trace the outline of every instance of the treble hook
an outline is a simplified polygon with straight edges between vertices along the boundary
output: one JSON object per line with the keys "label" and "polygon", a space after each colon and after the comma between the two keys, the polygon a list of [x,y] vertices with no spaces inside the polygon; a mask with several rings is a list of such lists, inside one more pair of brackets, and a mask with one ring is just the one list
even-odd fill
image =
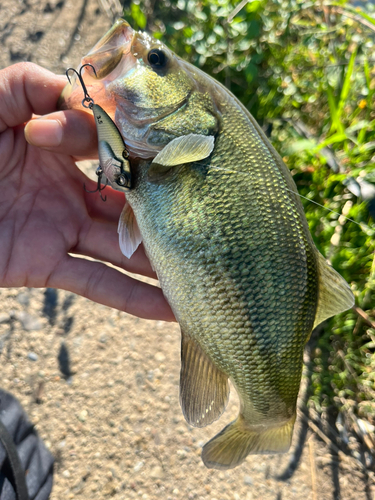
{"label": "treble hook", "polygon": [[103,170],[101,166],[99,166],[96,171],[96,175],[98,176],[97,187],[94,191],[87,190],[85,185],[84,183],[84,188],[87,193],[94,193],[98,191],[103,202],[104,201],[105,203],[106,199],[106,196],[103,197],[102,195],[102,191],[106,188],[108,184],[108,180],[106,178],[106,183],[103,188],[101,185],[101,179],[103,175]]}
{"label": "treble hook", "polygon": [[79,71],[79,72],[75,69],[74,68],[70,68],[66,70],[66,76],[70,84],[72,84],[69,75],[69,71],[73,71],[77,76],[80,82],[85,96],[83,100],[82,101],[82,105],[86,108],[92,109],[93,105],[94,105],[94,101],[90,96],[88,92],[82,76],[82,69],[88,66],[92,69],[97,78],[97,74],[95,68],[89,63],[85,63],[87,64],[82,65]]}

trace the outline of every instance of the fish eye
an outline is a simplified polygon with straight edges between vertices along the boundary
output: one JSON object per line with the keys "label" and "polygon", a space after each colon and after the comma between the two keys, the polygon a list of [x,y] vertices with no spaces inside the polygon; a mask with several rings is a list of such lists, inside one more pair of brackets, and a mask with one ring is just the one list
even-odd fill
{"label": "fish eye", "polygon": [[157,69],[162,68],[166,65],[167,61],[167,57],[164,51],[163,51],[159,49],[152,49],[148,54],[148,61],[149,63],[152,67]]}

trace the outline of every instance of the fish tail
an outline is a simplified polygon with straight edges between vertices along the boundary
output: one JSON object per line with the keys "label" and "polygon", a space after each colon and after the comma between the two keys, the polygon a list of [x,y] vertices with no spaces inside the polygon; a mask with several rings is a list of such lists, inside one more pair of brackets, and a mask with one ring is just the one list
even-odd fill
{"label": "fish tail", "polygon": [[288,451],[291,443],[293,429],[296,417],[295,415],[287,422],[277,427],[269,427],[262,431],[256,430],[252,430],[251,426],[246,424],[241,414],[237,419],[228,425],[218,434],[203,447],[202,455],[202,459],[205,465],[209,468],[219,469],[224,470],[236,467],[244,461],[248,454],[257,453],[280,453]]}

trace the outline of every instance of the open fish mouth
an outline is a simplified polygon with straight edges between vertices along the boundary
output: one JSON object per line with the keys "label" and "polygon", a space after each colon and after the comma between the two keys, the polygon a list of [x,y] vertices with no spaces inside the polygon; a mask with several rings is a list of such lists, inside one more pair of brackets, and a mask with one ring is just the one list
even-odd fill
{"label": "open fish mouth", "polygon": [[[82,58],[78,70],[89,63],[95,70],[87,66],[82,69],[82,74],[88,93],[97,104],[104,105],[109,115],[114,119],[115,107],[115,103],[111,99],[106,92],[106,85],[115,80],[121,75],[126,74],[137,63],[131,52],[131,48],[135,32],[127,22],[122,18],[117,20],[111,29],[90,51],[87,55]],[[58,105],[60,109],[82,109],[82,88],[75,74],[71,80],[71,84],[67,84],[60,97]]]}
{"label": "open fish mouth", "polygon": [[113,72],[123,58],[125,56],[130,53],[130,51],[134,35],[134,31],[129,24],[123,19],[118,19],[111,29],[91,50],[82,60],[82,65],[89,63],[93,65],[96,68],[97,78],[102,79]]}
{"label": "open fish mouth", "polygon": [[[164,122],[177,112],[183,113],[188,106],[191,95],[196,86],[187,72],[182,74],[179,61],[164,44],[151,38],[147,33],[134,31],[124,19],[119,19],[109,31],[82,59],[77,71],[82,76],[82,81],[75,75],[62,92],[59,103],[60,109],[80,109],[87,108],[87,95],[96,104],[102,107],[118,127],[129,148],[130,154],[143,158],[154,157],[168,141],[180,134],[169,133],[157,138],[154,127],[164,128]],[[164,65],[154,65],[149,57],[150,52],[154,55],[161,54]],[[86,87],[86,94],[83,90],[81,83]]]}

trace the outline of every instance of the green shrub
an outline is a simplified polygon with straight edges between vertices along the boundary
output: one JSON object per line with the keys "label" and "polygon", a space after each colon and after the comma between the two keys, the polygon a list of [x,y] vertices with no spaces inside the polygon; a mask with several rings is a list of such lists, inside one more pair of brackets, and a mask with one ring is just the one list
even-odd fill
{"label": "green shrub", "polygon": [[375,394],[375,223],[375,114],[374,105],[375,75],[373,58],[375,22],[370,12],[365,13],[353,7],[345,0],[323,4],[312,1],[278,0],[243,2],[240,10],[236,9],[238,1],[218,0],[149,2],[144,0],[125,8],[124,15],[135,28],[146,29],[165,42],[183,58],[198,66],[223,83],[239,98],[266,130],[271,131],[271,140],[291,170],[302,198],[311,232],[318,248],[351,285],[356,298],[356,305],[365,313],[361,315],[352,310],[338,316],[326,323],[313,351],[313,368],[310,400],[319,410],[333,404],[343,407],[349,402],[371,420],[375,420],[374,404],[370,404]]}

